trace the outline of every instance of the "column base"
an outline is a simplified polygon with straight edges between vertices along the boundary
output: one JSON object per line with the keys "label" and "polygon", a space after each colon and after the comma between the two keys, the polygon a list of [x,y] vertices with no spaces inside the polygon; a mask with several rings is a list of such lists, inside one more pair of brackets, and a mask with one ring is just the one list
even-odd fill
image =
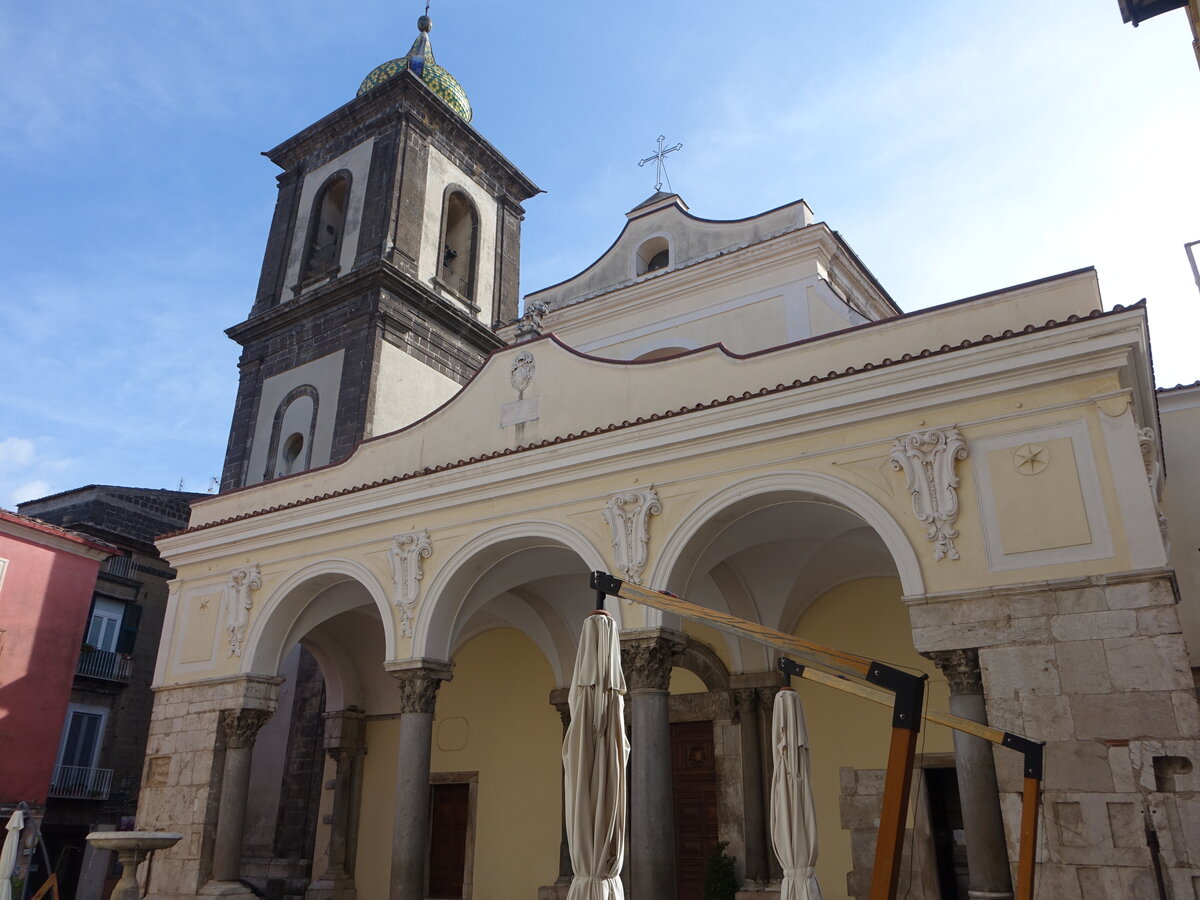
{"label": "column base", "polygon": [[305,900],[356,900],[356,888],[353,878],[348,878],[321,879],[311,883],[305,892]]}
{"label": "column base", "polygon": [[968,896],[969,900],[1013,900],[1015,894],[1011,891],[997,892],[972,890],[968,889]]}
{"label": "column base", "polygon": [[563,884],[557,882],[553,885],[538,887],[537,900],[565,900],[569,892],[569,884]]}

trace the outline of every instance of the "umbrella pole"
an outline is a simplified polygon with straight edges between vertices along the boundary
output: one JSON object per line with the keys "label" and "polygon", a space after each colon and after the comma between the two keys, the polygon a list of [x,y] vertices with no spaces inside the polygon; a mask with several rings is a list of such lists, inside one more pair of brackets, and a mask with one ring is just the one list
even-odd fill
{"label": "umbrella pole", "polygon": [[1020,826],[1020,843],[1015,900],[1032,900],[1033,896],[1038,829],[1038,818],[1044,762],[1044,744],[1006,732],[1002,745],[1024,753],[1022,804]]}
{"label": "umbrella pole", "polygon": [[895,900],[902,859],[907,809],[910,795],[917,740],[919,735],[924,691],[927,675],[913,675],[873,661],[866,679],[871,682],[894,691],[893,723],[873,872],[870,900]]}

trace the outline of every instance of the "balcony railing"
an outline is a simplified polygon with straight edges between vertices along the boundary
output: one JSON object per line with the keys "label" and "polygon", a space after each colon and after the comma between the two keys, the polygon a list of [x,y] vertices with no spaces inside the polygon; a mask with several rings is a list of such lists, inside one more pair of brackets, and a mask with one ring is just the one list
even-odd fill
{"label": "balcony railing", "polygon": [[110,574],[118,577],[136,580],[137,571],[135,562],[132,557],[124,556],[112,556],[105,559],[101,564],[100,571],[106,574]]}
{"label": "balcony railing", "polygon": [[127,654],[84,647],[81,651],[77,666],[77,674],[86,677],[123,683],[128,683],[131,678],[133,663],[132,658]]}
{"label": "balcony railing", "polygon": [[54,768],[48,796],[57,798],[76,799],[103,800],[109,798],[113,770],[107,769],[59,765]]}

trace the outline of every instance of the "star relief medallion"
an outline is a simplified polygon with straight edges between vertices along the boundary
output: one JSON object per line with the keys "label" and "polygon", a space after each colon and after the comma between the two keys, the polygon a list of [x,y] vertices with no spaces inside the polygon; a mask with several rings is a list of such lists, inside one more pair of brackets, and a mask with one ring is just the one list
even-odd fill
{"label": "star relief medallion", "polygon": [[1022,445],[1014,451],[1013,464],[1017,471],[1025,475],[1037,475],[1046,469],[1049,463],[1049,449],[1043,445],[1030,443]]}

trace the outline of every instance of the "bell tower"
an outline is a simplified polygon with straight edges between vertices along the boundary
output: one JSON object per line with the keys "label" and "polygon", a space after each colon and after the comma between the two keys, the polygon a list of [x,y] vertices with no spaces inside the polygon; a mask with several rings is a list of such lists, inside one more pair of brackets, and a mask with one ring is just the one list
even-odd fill
{"label": "bell tower", "polygon": [[416,40],[406,55],[380,65],[366,76],[353,100],[264,154],[282,170],[256,298],[247,320],[226,331],[242,348],[239,386],[220,489],[224,491],[343,460],[360,440],[408,425],[448,399],[503,342],[492,327],[517,318],[521,203],[540,190],[472,127],[470,102],[458,82],[435,61],[429,38],[432,22],[422,15]]}

